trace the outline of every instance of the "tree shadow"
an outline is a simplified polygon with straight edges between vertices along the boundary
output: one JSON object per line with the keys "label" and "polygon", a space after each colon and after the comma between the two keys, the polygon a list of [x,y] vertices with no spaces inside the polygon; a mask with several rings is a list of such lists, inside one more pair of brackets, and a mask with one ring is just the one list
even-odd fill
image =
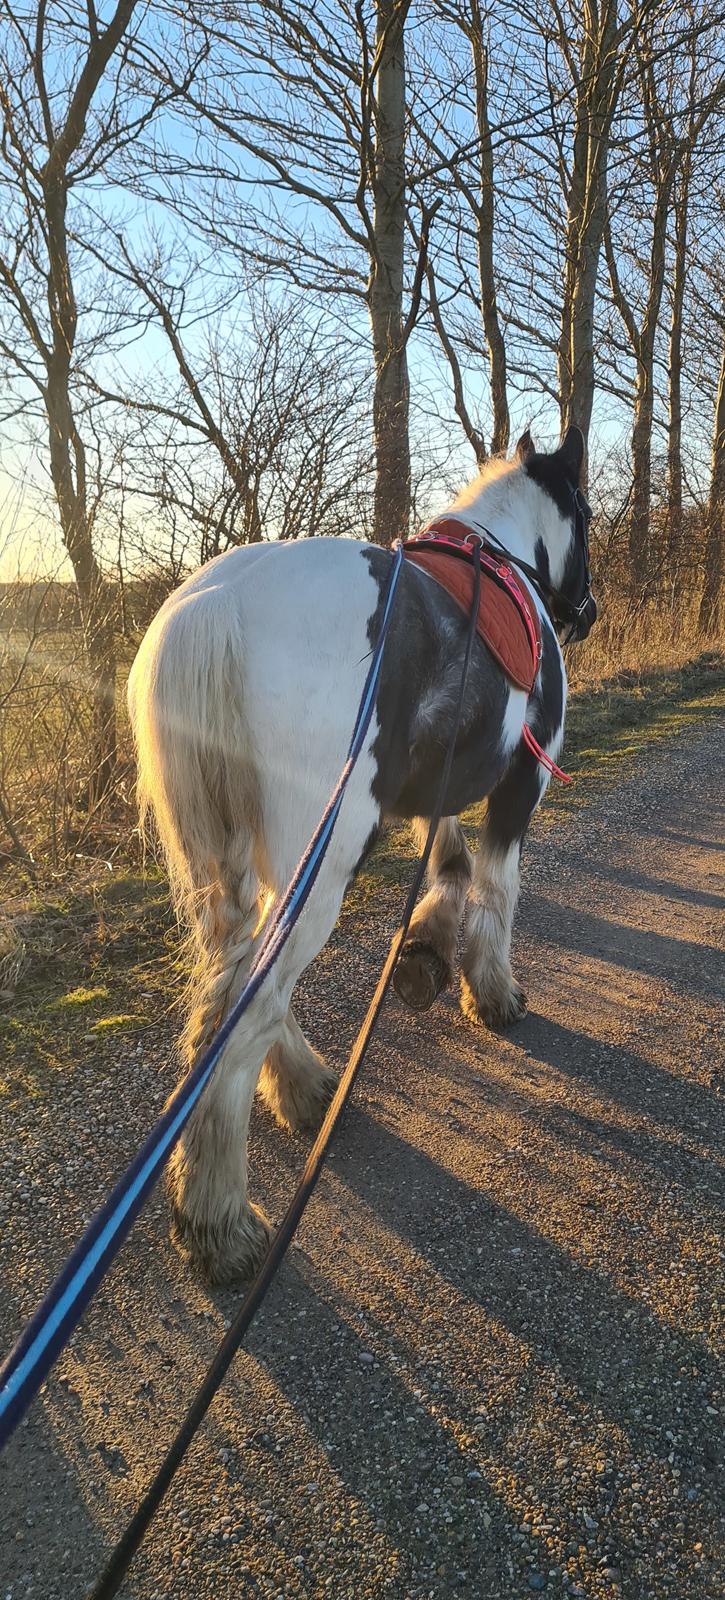
{"label": "tree shadow", "polygon": [[549,944],[571,950],[582,956],[588,956],[667,981],[676,990],[712,1001],[723,991],[723,954],[717,947],[683,940],[649,929],[641,929],[596,915],[591,909],[580,909],[554,902],[535,892],[526,895],[526,914],[545,931],[545,939]]}
{"label": "tree shadow", "polygon": [[701,1140],[705,1128],[715,1140],[720,1116],[718,1097],[713,1091],[693,1078],[678,1076],[665,1070],[654,1062],[618,1043],[612,1044],[565,1026],[532,1009],[518,1027],[516,1043],[534,1052],[535,1058],[567,1076],[588,1083],[625,1108],[681,1133],[694,1129]]}
{"label": "tree shadow", "polygon": [[[374,1167],[359,1156],[375,1145],[378,1167],[399,1174],[399,1182],[385,1191],[385,1223],[418,1252],[430,1259],[436,1270],[452,1287],[533,1347],[537,1358],[567,1380],[626,1433],[635,1452],[655,1452],[666,1462],[672,1448],[668,1432],[678,1420],[661,1401],[673,1363],[682,1376],[677,1400],[688,1415],[688,1430],[679,1458],[683,1479],[715,1464],[716,1436],[705,1408],[719,1381],[718,1367],[707,1344],[659,1318],[647,1306],[619,1290],[610,1277],[561,1248],[519,1216],[499,1206],[485,1191],[475,1189],[379,1124],[372,1129],[363,1110],[350,1112],[347,1140],[355,1144],[355,1160],[345,1164],[345,1182],[374,1211],[378,1194]],[[422,1194],[435,1198],[436,1217],[460,1220],[460,1226],[446,1228],[444,1250],[435,1247],[429,1208],[415,1202]],[[472,1238],[485,1241],[482,1256],[472,1250]],[[495,1226],[490,1255],[485,1247]]]}
{"label": "tree shadow", "polygon": [[619,867],[599,859],[593,859],[583,850],[561,849],[559,853],[562,861],[575,868],[580,867],[591,877],[611,882],[633,891],[639,891],[668,900],[678,901],[698,907],[725,910],[725,895],[696,888],[687,887],[673,880],[654,877],[632,866]]}
{"label": "tree shadow", "polygon": [[722,854],[722,839],[705,838],[700,834],[676,830],[662,826],[655,820],[648,826],[643,826],[643,831],[658,839],[664,839],[683,844],[695,850],[709,850]]}

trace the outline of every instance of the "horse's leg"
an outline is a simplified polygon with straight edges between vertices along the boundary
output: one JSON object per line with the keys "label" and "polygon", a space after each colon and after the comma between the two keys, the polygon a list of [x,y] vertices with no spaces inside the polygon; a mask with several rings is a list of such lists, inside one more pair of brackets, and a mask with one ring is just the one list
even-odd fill
{"label": "horse's leg", "polygon": [[526,996],[512,975],[510,959],[512,925],[519,889],[520,852],[529,823],[548,781],[531,754],[525,749],[518,750],[503,780],[490,795],[473,869],[473,879],[467,907],[465,948],[462,965],[461,1007],[470,1020],[482,1020],[494,1027],[507,1027],[526,1015]]}
{"label": "horse's leg", "polygon": [[267,1053],[258,1086],[260,1095],[281,1126],[292,1132],[315,1128],[319,1125],[337,1086],[337,1078],[308,1042],[290,1007],[276,1040]]}
{"label": "horse's leg", "polygon": [[[409,933],[396,966],[393,982],[397,992],[407,1005],[416,1010],[428,1009],[442,989],[452,984],[459,928],[471,879],[471,857],[458,818],[442,818],[437,830],[428,869],[429,891],[415,910]],[[415,825],[421,844],[425,841],[428,825],[424,819],[416,819]]]}
{"label": "horse's leg", "polygon": [[[230,1039],[170,1161],[167,1182],[172,1212],[172,1239],[183,1255],[211,1281],[224,1281],[230,1248],[252,1266],[267,1249],[271,1229],[262,1214],[246,1202],[246,1149],[248,1125],[261,1056],[255,1063],[239,1059],[236,1032]],[[258,880],[250,862],[246,871],[223,875],[214,883],[197,889],[194,911],[198,950],[191,1014],[182,1039],[190,1066],[205,1049],[240,994],[250,969],[258,911]]]}
{"label": "horse's leg", "polygon": [[[261,1066],[277,1043],[292,1041],[299,1067],[302,1034],[289,1027],[288,1016],[292,991],[299,977],[325,943],[334,927],[346,886],[377,816],[368,791],[363,800],[349,793],[314,889],[276,962],[231,1035],[214,1074],[179,1143],[173,1159],[171,1178],[176,1240],[185,1255],[213,1282],[230,1282],[249,1275],[261,1259],[269,1238],[269,1224],[248,1201],[246,1143],[250,1110]],[[219,1019],[219,995],[227,1009],[236,999],[248,969],[257,900],[247,902],[251,908],[243,926],[222,941],[198,1011],[206,1029],[212,1031]]]}

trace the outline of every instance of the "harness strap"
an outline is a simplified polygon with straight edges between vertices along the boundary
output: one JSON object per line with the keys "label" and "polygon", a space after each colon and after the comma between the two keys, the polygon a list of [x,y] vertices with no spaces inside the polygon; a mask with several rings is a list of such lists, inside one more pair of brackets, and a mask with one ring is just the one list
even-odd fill
{"label": "harness strap", "polygon": [[568,784],[573,783],[573,777],[563,771],[543,749],[534,736],[529,726],[525,721],[521,737],[523,742],[541,765],[554,777],[563,783]]}
{"label": "harness strap", "polygon": [[[516,607],[527,634],[535,675],[540,666],[542,651],[541,628],[531,592],[517,569],[523,563],[511,564],[515,559],[502,550],[495,550],[485,534],[480,551],[482,573],[492,579],[498,587],[505,591]],[[470,566],[473,541],[480,539],[480,534],[472,533],[469,525],[455,515],[437,519],[404,545],[405,552],[415,560],[420,551],[432,550],[461,558]]]}

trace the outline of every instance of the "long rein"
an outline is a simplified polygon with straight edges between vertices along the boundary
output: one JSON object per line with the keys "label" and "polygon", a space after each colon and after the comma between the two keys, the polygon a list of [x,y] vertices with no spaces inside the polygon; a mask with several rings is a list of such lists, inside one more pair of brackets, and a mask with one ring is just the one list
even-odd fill
{"label": "long rein", "polygon": [[479,606],[481,581],[480,541],[473,545],[474,592],[456,705],[443,768],[425,845],[409,889],[400,928],[394,937],[362,1025],[321,1128],[306,1161],[304,1170],[262,1265],[249,1288],[237,1314],[211,1362],[174,1439],[137,1510],[114,1549],[103,1573],[87,1600],[113,1600],[158,1507],[279,1268],[317,1182],[333,1136],[343,1114],[375,1028],[407,933],[423,881],[444,807],[462,714]]}

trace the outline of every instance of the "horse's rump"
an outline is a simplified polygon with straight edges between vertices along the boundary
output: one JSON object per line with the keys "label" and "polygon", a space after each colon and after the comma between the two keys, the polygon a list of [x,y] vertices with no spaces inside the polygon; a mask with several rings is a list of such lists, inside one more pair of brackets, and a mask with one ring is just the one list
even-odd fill
{"label": "horse's rump", "polygon": [[[288,880],[344,763],[369,652],[368,624],[380,594],[356,543],[315,540],[298,547],[269,544],[231,551],[194,576],[165,603],[142,643],[129,680],[129,704],[138,753],[141,818],[152,812],[168,864],[177,901],[184,909],[199,886],[233,869],[251,839],[257,876],[278,890]],[[362,759],[361,773],[372,779],[370,761]]]}

